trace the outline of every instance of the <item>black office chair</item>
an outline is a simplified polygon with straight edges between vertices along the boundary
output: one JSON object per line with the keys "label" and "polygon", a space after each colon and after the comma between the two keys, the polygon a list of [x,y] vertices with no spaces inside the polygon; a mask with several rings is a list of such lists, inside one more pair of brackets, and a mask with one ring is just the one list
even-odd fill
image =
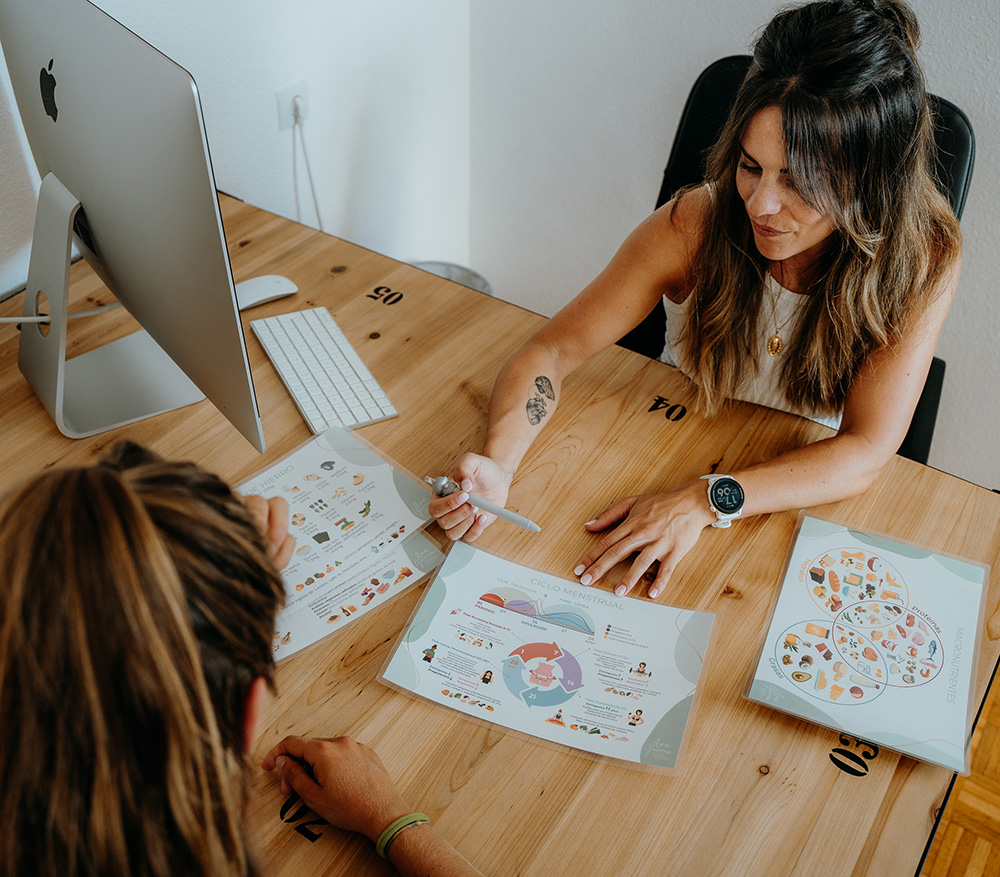
{"label": "black office chair", "polygon": [[[719,136],[740,85],[751,63],[749,54],[724,57],[707,67],[697,79],[687,99],[670,152],[656,206],[661,207],[683,186],[697,183],[704,178],[706,154]],[[962,110],[946,99],[929,95],[935,119],[936,167],[939,188],[948,198],[956,216],[961,219],[974,166],[975,142],[970,121]],[[934,357],[909,429],[898,452],[902,456],[923,463],[927,461],[942,390],[945,364],[940,358]],[[653,358],[661,356],[665,341],[666,317],[661,303],[642,322],[619,341],[619,345]]]}

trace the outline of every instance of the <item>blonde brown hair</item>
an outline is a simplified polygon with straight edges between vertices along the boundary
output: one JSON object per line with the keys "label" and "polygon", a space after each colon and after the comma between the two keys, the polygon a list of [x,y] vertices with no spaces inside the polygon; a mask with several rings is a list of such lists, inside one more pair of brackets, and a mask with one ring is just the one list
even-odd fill
{"label": "blonde brown hair", "polygon": [[761,110],[774,106],[781,110],[789,179],[804,200],[836,225],[825,252],[814,267],[808,299],[798,329],[784,357],[781,380],[791,406],[828,414],[839,409],[860,366],[871,353],[895,340],[958,258],[961,243],[958,222],[932,176],[933,128],[922,73],[915,57],[920,32],[914,14],[902,0],[825,0],[781,11],[763,30],[754,47],[753,60],[720,139],[709,155],[706,180],[714,197],[691,273],[691,302],[682,353],[699,375],[699,401],[704,411],[716,412],[756,368],[767,262],[760,254],[734,179],[744,127]]}
{"label": "blonde brown hair", "polygon": [[99,466],[47,472],[14,493],[0,507],[0,819],[0,874],[46,875],[255,874],[241,822],[247,764],[242,756],[244,704],[255,677],[274,678],[271,645],[274,618],[283,593],[280,577],[260,536],[240,501],[223,482],[194,465],[164,462],[133,445],[122,445]]}

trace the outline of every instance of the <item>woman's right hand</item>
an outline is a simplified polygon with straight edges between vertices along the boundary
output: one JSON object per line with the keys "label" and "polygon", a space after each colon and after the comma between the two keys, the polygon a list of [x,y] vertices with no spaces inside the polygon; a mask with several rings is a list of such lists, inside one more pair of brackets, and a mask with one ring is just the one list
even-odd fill
{"label": "woman's right hand", "polygon": [[505,506],[512,477],[492,458],[474,454],[465,454],[449,477],[461,486],[462,491],[443,497],[433,496],[429,504],[429,510],[449,539],[455,541],[462,539],[467,542],[473,542],[497,518],[493,515],[476,509],[468,502],[468,493],[473,494],[501,506]]}

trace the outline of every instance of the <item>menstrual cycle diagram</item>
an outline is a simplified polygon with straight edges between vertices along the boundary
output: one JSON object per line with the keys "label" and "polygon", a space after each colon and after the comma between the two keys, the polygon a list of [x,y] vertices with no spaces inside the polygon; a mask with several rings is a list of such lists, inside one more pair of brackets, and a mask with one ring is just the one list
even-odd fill
{"label": "menstrual cycle diagram", "polygon": [[[574,656],[555,642],[536,642],[523,645],[512,651],[504,663],[503,678],[508,689],[528,705],[549,708],[568,701],[583,685],[582,667]],[[540,613],[532,602],[521,599],[505,599],[497,594],[484,594],[480,600],[529,617],[539,618],[594,635],[592,622],[575,613],[556,612]]]}

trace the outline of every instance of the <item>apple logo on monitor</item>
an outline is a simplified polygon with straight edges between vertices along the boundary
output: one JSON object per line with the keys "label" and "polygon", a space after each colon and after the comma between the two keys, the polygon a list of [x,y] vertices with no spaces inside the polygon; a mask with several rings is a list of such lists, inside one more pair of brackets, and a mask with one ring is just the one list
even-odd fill
{"label": "apple logo on monitor", "polygon": [[55,121],[57,120],[58,110],[55,99],[56,78],[49,72],[52,70],[54,59],[50,59],[47,69],[43,67],[40,72],[40,86],[42,101],[46,114],[50,116]]}

